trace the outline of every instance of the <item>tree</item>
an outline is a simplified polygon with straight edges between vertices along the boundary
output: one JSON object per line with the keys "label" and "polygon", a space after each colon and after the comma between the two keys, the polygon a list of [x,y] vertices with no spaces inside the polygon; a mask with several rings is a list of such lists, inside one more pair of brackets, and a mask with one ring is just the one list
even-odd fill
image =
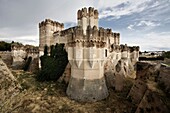
{"label": "tree", "polygon": [[44,50],[44,56],[47,56],[48,54],[48,47],[49,46],[45,45]]}
{"label": "tree", "polygon": [[142,53],[143,52],[139,51],[139,54],[142,55]]}
{"label": "tree", "polygon": [[[41,64],[41,69],[37,76],[37,80],[42,81],[47,81],[51,80],[54,81],[59,80],[57,79],[61,77],[65,70],[66,65],[67,67],[68,61],[67,53],[64,48],[64,44],[57,44],[56,43],[55,48],[54,47],[50,47],[51,49],[50,53],[51,53],[49,57],[46,52],[46,54],[44,54],[41,58],[40,56]],[[45,45],[44,49],[44,53],[47,47]]]}
{"label": "tree", "polygon": [[32,59],[32,57],[29,57],[26,61],[25,66],[24,64],[23,70],[26,71],[29,69]]}
{"label": "tree", "polygon": [[151,55],[154,56],[156,54],[152,52]]}
{"label": "tree", "polygon": [[11,43],[3,42],[5,41],[0,41],[0,51],[11,51]]}
{"label": "tree", "polygon": [[168,52],[164,52],[162,56],[165,58],[170,58],[170,51],[166,51]]}
{"label": "tree", "polygon": [[53,44],[51,47],[50,45],[50,56],[53,57],[54,57],[55,53],[55,48]]}

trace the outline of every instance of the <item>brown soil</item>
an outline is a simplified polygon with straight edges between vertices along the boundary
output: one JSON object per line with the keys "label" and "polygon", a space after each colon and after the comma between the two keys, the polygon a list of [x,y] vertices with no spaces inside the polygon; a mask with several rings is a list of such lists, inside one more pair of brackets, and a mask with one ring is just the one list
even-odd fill
{"label": "brown soil", "polygon": [[104,100],[96,102],[79,102],[72,100],[66,96],[66,84],[58,82],[37,82],[35,78],[35,75],[21,71],[13,71],[14,76],[15,76],[21,85],[22,89],[21,89],[19,94],[14,97],[7,100],[4,105],[0,110],[3,113],[131,113],[135,109],[134,105],[127,100],[127,95],[133,83],[129,80],[127,80],[123,91],[119,92],[117,92],[113,89],[109,89],[109,97]]}

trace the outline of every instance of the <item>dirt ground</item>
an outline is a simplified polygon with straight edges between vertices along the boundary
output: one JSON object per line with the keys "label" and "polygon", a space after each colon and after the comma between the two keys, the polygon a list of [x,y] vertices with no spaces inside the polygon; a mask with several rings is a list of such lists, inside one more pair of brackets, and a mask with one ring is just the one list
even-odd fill
{"label": "dirt ground", "polygon": [[133,104],[128,101],[126,97],[132,85],[133,84],[131,80],[127,80],[124,86],[124,90],[120,92],[116,92],[115,90],[111,89],[109,89],[109,97],[104,100],[96,102],[78,102],[74,100],[69,99],[66,94],[66,91],[67,85],[63,83],[57,82],[40,82],[36,81],[35,76],[36,75],[27,72],[21,71],[12,71],[14,75],[17,79],[22,88],[20,89],[20,93],[12,98],[8,99],[5,103],[4,107],[0,110],[3,113],[129,113],[133,112],[135,108]]}

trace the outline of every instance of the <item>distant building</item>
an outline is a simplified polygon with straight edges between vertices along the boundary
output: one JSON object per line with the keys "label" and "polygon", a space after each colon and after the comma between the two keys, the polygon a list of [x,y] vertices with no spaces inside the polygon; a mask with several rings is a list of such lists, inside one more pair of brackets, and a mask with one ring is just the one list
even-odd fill
{"label": "distant building", "polygon": [[164,52],[165,51],[144,51],[146,52],[141,52],[140,57],[155,57],[162,56]]}

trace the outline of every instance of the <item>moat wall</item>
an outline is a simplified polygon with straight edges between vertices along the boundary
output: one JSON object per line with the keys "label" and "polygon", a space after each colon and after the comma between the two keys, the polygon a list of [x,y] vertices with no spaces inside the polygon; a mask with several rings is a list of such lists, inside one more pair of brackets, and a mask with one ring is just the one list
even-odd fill
{"label": "moat wall", "polygon": [[11,67],[12,63],[12,53],[9,51],[0,51],[0,55],[2,59],[8,67]]}
{"label": "moat wall", "polygon": [[21,70],[25,67],[24,66],[26,63],[29,57],[33,58],[32,59],[31,63],[29,65],[28,71],[33,72],[37,71],[38,70],[39,56],[38,51],[37,53],[34,49],[34,51],[29,51],[31,50],[30,48],[24,49],[25,48],[22,48],[18,49],[14,49],[11,51],[0,51],[0,56],[3,61],[8,67],[13,69],[16,70]]}

